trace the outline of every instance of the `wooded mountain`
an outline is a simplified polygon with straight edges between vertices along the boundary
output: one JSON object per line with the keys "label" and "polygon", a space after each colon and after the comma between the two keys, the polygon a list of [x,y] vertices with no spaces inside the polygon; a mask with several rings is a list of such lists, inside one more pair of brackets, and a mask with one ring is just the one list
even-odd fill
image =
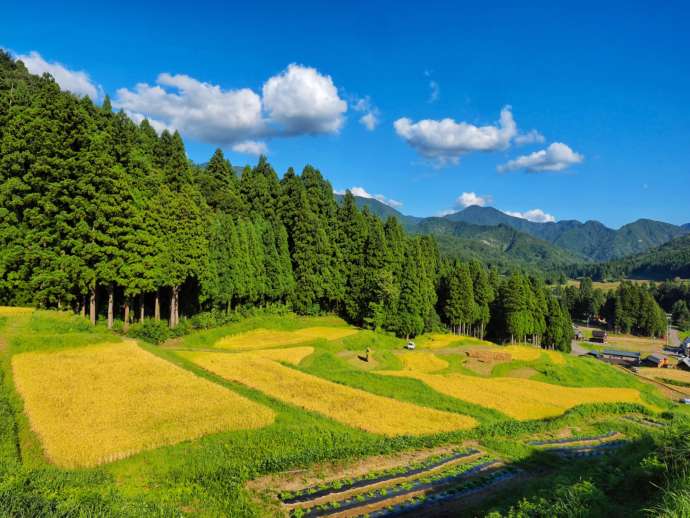
{"label": "wooded mountain", "polygon": [[673,240],[660,246],[642,253],[618,260],[599,265],[594,265],[584,270],[582,274],[590,274],[593,278],[602,279],[608,279],[626,277],[661,280],[672,279],[676,277],[690,278],[690,234]]}
{"label": "wooded mountain", "polygon": [[[582,222],[574,220],[540,223],[511,216],[491,207],[471,206],[442,218],[421,218],[404,215],[398,211],[374,199],[356,197],[358,206],[367,206],[370,212],[384,219],[394,215],[409,232],[444,236],[438,242],[446,245],[441,248],[451,256],[465,257],[470,251],[460,249],[469,246],[483,259],[498,265],[498,260],[543,266],[566,265],[581,261],[603,262],[622,258],[643,252],[690,233],[690,224],[679,226],[647,219],[640,219],[617,230],[609,228],[597,221]],[[481,242],[487,246],[502,242],[505,258],[492,257],[491,249],[481,246]],[[513,234],[510,241],[506,241],[507,235],[505,230],[495,229],[502,226],[512,229],[523,235]],[[450,239],[450,236],[480,241],[475,243]],[[491,246],[495,251],[498,246]],[[443,225],[439,220],[447,222]]]}

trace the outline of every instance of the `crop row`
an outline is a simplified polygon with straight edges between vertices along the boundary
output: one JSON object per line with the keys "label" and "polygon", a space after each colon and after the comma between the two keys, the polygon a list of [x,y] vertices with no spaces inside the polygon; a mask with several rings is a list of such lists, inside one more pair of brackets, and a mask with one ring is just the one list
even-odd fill
{"label": "crop row", "polygon": [[303,503],[335,493],[339,493],[372,485],[398,478],[414,476],[425,472],[434,470],[444,465],[479,453],[475,448],[431,457],[411,465],[372,472],[360,477],[345,479],[341,479],[291,492],[284,492],[280,494],[281,501],[286,504]]}
{"label": "crop row", "polygon": [[611,431],[597,436],[575,437],[571,437],[560,439],[550,440],[532,441],[528,442],[529,445],[534,446],[539,446],[557,444],[565,444],[577,442],[592,441],[600,440],[608,438],[616,435],[617,431]]}
{"label": "crop row", "polygon": [[518,475],[519,470],[512,468],[506,468],[491,473],[485,476],[478,477],[461,485],[453,487],[444,491],[417,496],[409,500],[374,512],[367,515],[370,518],[392,518],[409,513],[413,511],[419,511],[426,507],[441,503],[455,501],[476,494],[504,481],[509,480]]}
{"label": "crop row", "polygon": [[450,485],[496,465],[498,461],[487,457],[483,457],[472,463],[460,464],[440,473],[430,474],[429,476],[383,488],[373,490],[367,493],[354,496],[338,501],[312,507],[307,509],[299,508],[293,510],[291,516],[302,518],[310,518],[320,516],[328,516],[342,511],[372,504],[419,491],[425,491]]}
{"label": "crop row", "polygon": [[620,448],[629,443],[624,440],[617,440],[604,443],[595,446],[575,447],[556,448],[544,450],[559,456],[572,458],[577,457],[591,457],[603,455],[611,451],[612,450]]}
{"label": "crop row", "polygon": [[635,423],[649,426],[658,428],[662,428],[666,425],[664,423],[660,423],[647,418],[627,415],[622,417],[627,420]]}

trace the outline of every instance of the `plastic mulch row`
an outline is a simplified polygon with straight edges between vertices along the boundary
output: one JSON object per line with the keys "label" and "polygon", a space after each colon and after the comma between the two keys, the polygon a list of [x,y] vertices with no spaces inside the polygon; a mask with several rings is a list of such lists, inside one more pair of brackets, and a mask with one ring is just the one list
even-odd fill
{"label": "plastic mulch row", "polygon": [[456,491],[451,490],[438,493],[432,494],[422,500],[405,502],[395,505],[390,508],[382,509],[366,515],[370,518],[393,518],[407,514],[413,511],[418,511],[430,506],[452,501],[467,497],[485,490],[503,481],[508,480],[517,476],[518,472],[509,470],[501,470],[486,477],[481,483],[476,486],[470,487]]}
{"label": "plastic mulch row", "polygon": [[544,450],[560,456],[573,457],[590,457],[602,455],[611,450],[616,449],[628,444],[628,441],[622,440],[613,441],[592,447],[560,448],[556,448]]}
{"label": "plastic mulch row", "polygon": [[415,468],[410,469],[404,472],[390,473],[371,479],[363,479],[342,485],[338,488],[330,487],[309,492],[312,489],[316,489],[316,487],[304,489],[305,493],[280,500],[285,504],[304,503],[326,496],[364,487],[376,484],[397,478],[413,476],[424,472],[433,470],[446,464],[457,460],[477,454],[480,450],[472,449],[467,451],[459,452],[450,455],[446,455],[431,464]]}
{"label": "plastic mulch row", "polygon": [[572,438],[574,437],[553,440],[533,441],[528,442],[528,444],[534,446],[538,446],[554,444],[563,444],[572,442],[591,441],[604,439],[613,436],[618,432],[613,431],[597,436],[593,436],[578,438]]}
{"label": "plastic mulch row", "polygon": [[640,424],[646,425],[654,427],[662,428],[666,425],[663,423],[661,423],[644,418],[638,418],[631,416],[623,416],[623,418],[630,421],[635,423]]}
{"label": "plastic mulch row", "polygon": [[[337,507],[332,507],[327,509],[316,506],[308,509],[300,515],[304,518],[324,517],[347,510],[363,506],[369,505],[395,497],[401,496],[418,491],[422,491],[449,484],[467,477],[485,469],[497,463],[499,461],[493,460],[481,464],[463,472],[430,482],[422,482],[412,483],[407,487],[401,485],[386,491],[385,494],[377,494],[367,498],[360,495],[346,499],[337,503]],[[296,514],[293,510],[293,515]]]}

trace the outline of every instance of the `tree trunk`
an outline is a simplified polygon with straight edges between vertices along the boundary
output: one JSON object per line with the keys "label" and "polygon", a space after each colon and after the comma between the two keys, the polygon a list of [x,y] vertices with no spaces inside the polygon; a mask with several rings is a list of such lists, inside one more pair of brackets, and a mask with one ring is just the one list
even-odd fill
{"label": "tree trunk", "polygon": [[179,292],[180,288],[178,286],[174,286],[171,290],[172,294],[171,295],[170,323],[171,329],[176,327],[179,321]]}
{"label": "tree trunk", "polygon": [[114,320],[114,289],[112,283],[108,287],[108,300],[107,321],[107,325],[108,329],[112,329]]}
{"label": "tree trunk", "polygon": [[141,294],[140,295],[140,311],[139,322],[143,322],[145,318],[145,294],[143,293]]}
{"label": "tree trunk", "polygon": [[89,311],[91,324],[95,326],[96,324],[96,288],[94,287],[90,289],[89,304]]}
{"label": "tree trunk", "polygon": [[155,298],[154,317],[156,321],[160,321],[160,291],[158,288],[156,291]]}
{"label": "tree trunk", "polygon": [[129,316],[130,308],[129,299],[126,299],[124,303],[124,317],[123,330],[126,334],[127,333],[129,329],[129,322],[130,314]]}
{"label": "tree trunk", "polygon": [[86,316],[86,308],[87,300],[86,296],[83,296],[82,299],[81,306],[81,310],[80,308],[82,318],[85,318]]}

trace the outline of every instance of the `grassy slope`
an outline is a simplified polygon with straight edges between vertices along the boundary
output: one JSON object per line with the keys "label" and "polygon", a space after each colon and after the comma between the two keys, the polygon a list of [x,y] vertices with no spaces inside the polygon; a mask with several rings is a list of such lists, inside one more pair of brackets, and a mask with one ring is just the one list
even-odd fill
{"label": "grassy slope", "polygon": [[[0,443],[0,467],[11,473],[0,481],[0,508],[28,515],[52,515],[73,513],[108,514],[121,516],[176,515],[180,508],[202,515],[263,516],[272,512],[271,503],[253,501],[242,487],[244,480],[263,474],[300,467],[327,460],[339,460],[475,437],[514,459],[529,458],[529,451],[514,440],[529,434],[553,432],[568,423],[582,423],[582,417],[606,411],[603,407],[577,409],[552,421],[521,423],[505,419],[498,413],[443,396],[414,380],[393,379],[357,370],[337,356],[338,351],[360,351],[371,345],[382,368],[398,368],[393,351],[402,345],[401,340],[365,331],[337,342],[314,341],[321,351],[302,365],[301,369],[336,381],[418,404],[475,415],[483,424],[475,431],[433,437],[386,439],[352,429],[311,413],[280,403],[258,392],[218,378],[186,361],[168,349],[144,346],[148,350],[197,374],[271,407],[278,415],[275,424],[261,430],[224,433],[143,453],[97,469],[68,472],[49,467],[41,458],[40,446],[21,413],[21,402],[12,388],[11,379],[6,379],[0,404],[0,429],[14,431]],[[117,340],[115,336],[102,329],[93,330],[72,317],[39,312],[8,333],[7,322],[1,323],[0,333],[7,337],[10,349],[3,357],[3,372],[11,378],[8,363],[9,355],[26,350],[54,348]],[[182,339],[182,347],[208,347],[222,335],[258,328],[291,329],[316,325],[344,325],[336,319],[264,318],[240,322],[223,329],[202,332]],[[544,365],[538,369],[544,380],[568,384],[583,373],[568,366],[553,370]],[[18,469],[17,443],[21,444],[23,467]],[[463,367],[451,361],[451,370]]]}

